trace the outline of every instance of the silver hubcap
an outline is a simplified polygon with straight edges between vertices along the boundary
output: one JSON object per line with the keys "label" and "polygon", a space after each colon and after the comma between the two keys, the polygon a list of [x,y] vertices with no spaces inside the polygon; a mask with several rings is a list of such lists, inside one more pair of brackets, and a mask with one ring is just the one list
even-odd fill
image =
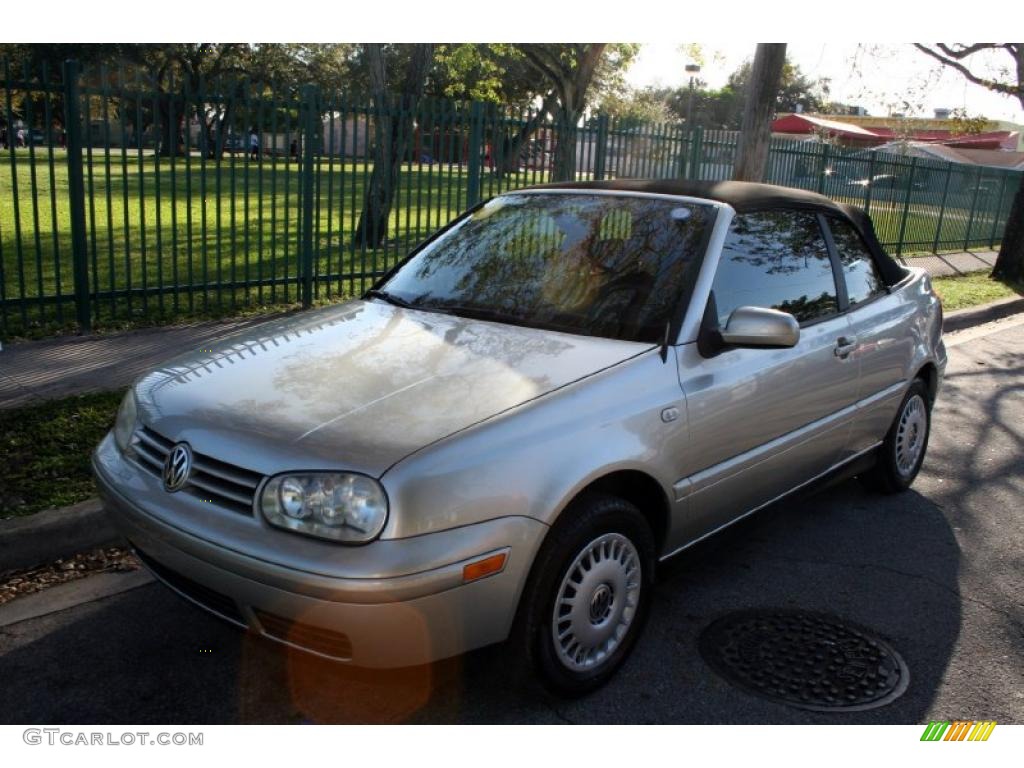
{"label": "silver hubcap", "polygon": [[593,669],[608,659],[624,638],[634,618],[639,602],[641,583],[640,561],[636,548],[629,539],[619,533],[609,533],[596,538],[582,549],[569,567],[558,591],[552,618],[552,634],[560,661],[569,669],[576,671]]}
{"label": "silver hubcap", "polygon": [[896,462],[898,472],[903,476],[909,476],[916,466],[923,450],[927,427],[927,415],[925,403],[920,395],[914,395],[905,405],[900,415],[895,442]]}

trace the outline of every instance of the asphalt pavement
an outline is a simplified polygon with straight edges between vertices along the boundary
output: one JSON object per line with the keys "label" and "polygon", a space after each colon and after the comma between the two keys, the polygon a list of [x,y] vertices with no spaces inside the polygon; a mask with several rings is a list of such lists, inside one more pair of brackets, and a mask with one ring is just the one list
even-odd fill
{"label": "asphalt pavement", "polygon": [[[775,505],[679,557],[663,570],[647,629],[628,663],[605,689],[571,702],[550,696],[529,680],[508,680],[508,647],[498,646],[430,667],[384,672],[357,670],[320,660],[238,632],[194,608],[154,582],[120,594],[0,628],[0,668],[4,705],[0,720],[17,723],[216,723],[387,722],[452,723],[920,723],[938,719],[995,720],[1002,724],[1024,721],[1024,324],[1018,317],[951,336],[950,365],[934,414],[932,438],[924,468],[912,490],[899,496],[872,495],[855,478],[836,482],[823,490]],[[814,713],[767,701],[729,685],[698,654],[698,636],[714,619],[736,610],[767,607],[804,609],[829,613],[873,630],[901,653],[911,672],[906,694],[886,706],[862,712]]]}

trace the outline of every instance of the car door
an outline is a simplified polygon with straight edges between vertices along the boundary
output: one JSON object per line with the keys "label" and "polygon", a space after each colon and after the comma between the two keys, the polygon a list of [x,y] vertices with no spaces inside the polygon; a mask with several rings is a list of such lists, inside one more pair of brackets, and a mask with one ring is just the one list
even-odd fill
{"label": "car door", "polygon": [[858,408],[842,458],[850,458],[871,448],[883,439],[895,415],[905,390],[905,364],[913,355],[913,335],[908,327],[914,320],[915,306],[890,293],[869,251],[858,232],[849,221],[835,216],[824,218],[833,243],[846,288],[851,339],[856,345],[850,356],[859,365],[860,374],[857,398]]}
{"label": "car door", "polygon": [[680,348],[679,376],[686,398],[691,438],[684,463],[689,473],[676,485],[677,498],[687,498],[694,539],[810,480],[833,466],[842,454],[854,414],[858,383],[857,363],[848,355],[849,323],[841,311],[833,264],[816,214],[798,211],[768,211],[738,215],[733,221],[720,258],[711,294],[720,327],[725,327],[732,312],[743,305],[773,308],[794,314],[801,326],[800,339],[794,348],[726,348],[706,358],[694,343]]}

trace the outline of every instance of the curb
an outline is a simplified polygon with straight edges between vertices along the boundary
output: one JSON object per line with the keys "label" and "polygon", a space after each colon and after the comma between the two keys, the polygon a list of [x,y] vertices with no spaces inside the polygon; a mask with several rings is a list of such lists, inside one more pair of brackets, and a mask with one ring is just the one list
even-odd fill
{"label": "curb", "polygon": [[950,312],[944,317],[943,332],[948,333],[962,330],[971,327],[1007,317],[1024,311],[1024,298],[1007,298],[983,305]]}
{"label": "curb", "polygon": [[[22,518],[0,521],[0,573],[27,568],[98,547],[124,542],[109,521],[98,497],[66,508],[48,510]],[[950,333],[1010,316],[1024,311],[1024,298],[1009,298],[981,306],[950,312],[944,317],[943,332]]]}
{"label": "curb", "polygon": [[120,543],[122,539],[110,522],[99,499],[94,498],[69,507],[47,510],[26,517],[0,521],[0,573],[32,567],[81,552],[100,547]]}
{"label": "curb", "polygon": [[0,606],[0,628],[54,613],[86,603],[109,597],[150,584],[155,580],[151,573],[143,567],[138,570],[125,572],[103,572],[92,574],[86,577],[47,587],[37,592],[21,596],[9,603]]}

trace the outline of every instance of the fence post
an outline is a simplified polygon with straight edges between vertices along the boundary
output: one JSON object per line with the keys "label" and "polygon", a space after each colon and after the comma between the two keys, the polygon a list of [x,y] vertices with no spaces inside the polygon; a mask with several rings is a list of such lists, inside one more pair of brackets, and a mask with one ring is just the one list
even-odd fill
{"label": "fence post", "polygon": [[700,180],[701,176],[701,170],[703,145],[703,127],[698,125],[691,131],[690,138],[690,151],[689,166],[687,176],[687,180]]}
{"label": "fence post", "polygon": [[597,123],[597,127],[596,148],[594,162],[594,180],[604,180],[606,175],[607,142],[608,138],[609,119],[607,115],[603,114],[598,116]]}
{"label": "fence post", "polygon": [[301,183],[302,195],[301,269],[301,278],[302,304],[305,309],[312,305],[313,293],[313,225],[314,195],[314,167],[316,100],[316,86],[304,85],[301,93],[303,116],[302,142],[303,158]]}
{"label": "fence post", "polygon": [[680,130],[680,145],[678,163],[678,174],[680,179],[688,179],[689,175],[688,158],[689,160],[692,137],[692,128],[688,126],[685,133]]}
{"label": "fence post", "polygon": [[475,205],[480,201],[481,193],[481,159],[483,139],[482,133],[483,115],[481,102],[473,102],[471,107],[470,122],[470,137],[467,162],[468,168],[467,199],[467,209]]}
{"label": "fence post", "polygon": [[941,201],[938,219],[932,252],[937,253],[940,240],[941,231],[950,184],[953,166],[952,162],[946,162],[947,170],[945,179],[943,193]]}
{"label": "fence post", "polygon": [[910,169],[907,184],[907,189],[904,202],[901,220],[899,236],[897,247],[897,256],[903,255],[902,253],[912,193],[917,157],[913,156],[911,159]]}
{"label": "fence post", "polygon": [[831,153],[831,144],[824,143],[822,151],[820,165],[818,170],[817,191],[820,194],[824,194],[825,190],[825,181],[826,177],[825,172],[827,168]]}
{"label": "fence post", "polygon": [[964,245],[964,251],[968,251],[971,232],[973,225],[979,195],[981,188],[982,170],[979,168],[976,176],[974,193],[972,197],[972,203],[965,234]]}
{"label": "fence post", "polygon": [[1001,173],[1000,189],[998,197],[996,198],[995,205],[991,210],[993,221],[990,235],[989,248],[994,250],[995,241],[999,220],[1003,207],[1003,197],[1005,193],[1006,183],[1009,172],[1005,171]]}
{"label": "fence post", "polygon": [[872,190],[873,186],[871,182],[875,175],[876,162],[877,152],[873,150],[869,150],[870,154],[869,164],[867,178],[869,183],[865,187],[865,194],[864,209],[866,214],[870,214],[870,205],[872,197]]}
{"label": "fence post", "polygon": [[65,119],[67,139],[68,187],[69,209],[71,224],[74,297],[78,325],[81,332],[89,333],[91,329],[90,295],[88,281],[88,250],[85,217],[85,200],[82,153],[82,141],[79,90],[79,63],[74,60],[65,60],[63,68]]}

